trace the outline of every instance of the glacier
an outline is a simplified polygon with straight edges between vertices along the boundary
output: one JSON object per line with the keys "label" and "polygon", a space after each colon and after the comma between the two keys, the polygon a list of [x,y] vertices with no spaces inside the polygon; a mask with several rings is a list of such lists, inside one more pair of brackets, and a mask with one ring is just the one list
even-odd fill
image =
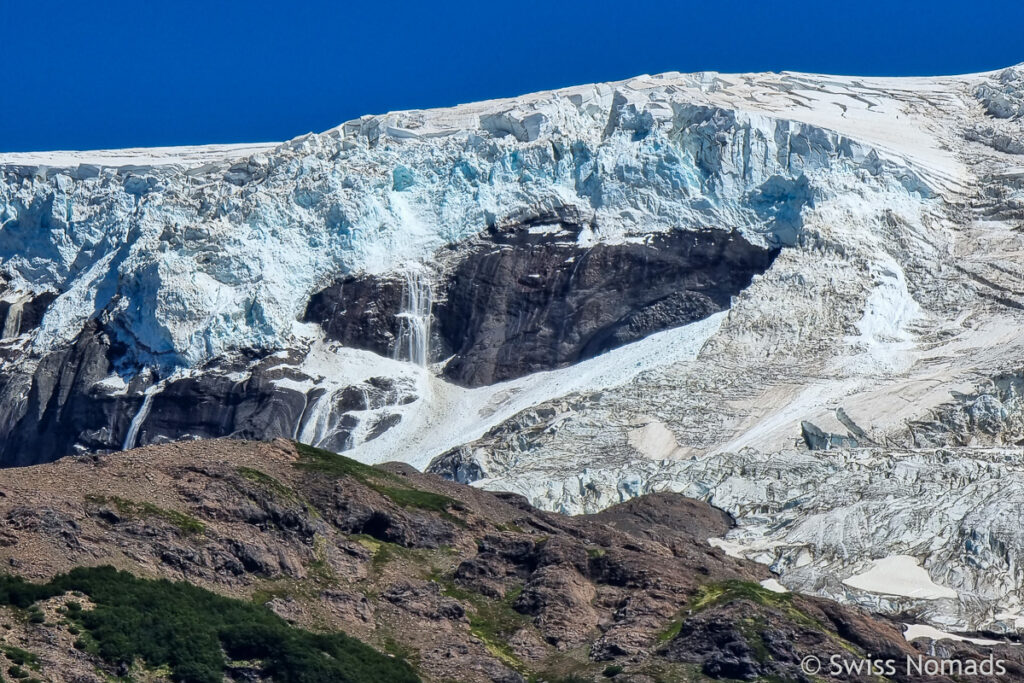
{"label": "glacier", "polygon": [[[669,489],[709,501],[736,517],[738,526],[719,547],[770,565],[784,586],[895,613],[911,613],[941,629],[1014,631],[1024,626],[1019,448],[1024,441],[1024,336],[1024,65],[988,73],[928,78],[867,78],[805,74],[659,74],[441,109],[368,116],[280,144],[0,155],[0,465],[28,464],[69,454],[212,436],[290,437],[375,462],[396,459],[477,485],[520,493],[539,506],[571,513],[592,512],[645,492]],[[927,573],[930,592],[907,596],[869,571],[909,563]],[[451,373],[499,343],[494,374]],[[501,296],[478,299],[451,286],[465,272]],[[649,287],[620,318],[601,286],[626,294]],[[529,363],[509,358],[524,335],[539,343]],[[496,308],[507,318],[480,318],[464,339],[457,321]],[[559,304],[572,314],[573,325],[551,331]],[[691,273],[677,293],[663,287],[680,273]],[[724,272],[740,265],[744,276],[724,284]]]}
{"label": "glacier", "polygon": [[12,291],[62,293],[45,318],[36,344],[67,343],[89,317],[102,311],[143,363],[193,366],[239,347],[279,348],[292,339],[300,305],[333,275],[351,271],[384,272],[429,259],[434,251],[526,213],[573,214],[592,227],[582,241],[614,240],[659,230],[726,226],[740,230],[753,243],[794,244],[802,229],[802,208],[813,206],[817,187],[873,194],[871,204],[905,205],[913,214],[921,208],[906,196],[926,198],[957,169],[924,165],[929,159],[902,159],[816,124],[728,107],[739,104],[721,75],[672,75],[559,91],[514,101],[465,106],[439,112],[405,112],[361,119],[320,135],[309,135],[235,161],[191,167],[172,155],[166,164],[106,166],[102,157],[71,167],[33,165],[31,155],[1,157],[6,182],[0,187],[0,254]]}

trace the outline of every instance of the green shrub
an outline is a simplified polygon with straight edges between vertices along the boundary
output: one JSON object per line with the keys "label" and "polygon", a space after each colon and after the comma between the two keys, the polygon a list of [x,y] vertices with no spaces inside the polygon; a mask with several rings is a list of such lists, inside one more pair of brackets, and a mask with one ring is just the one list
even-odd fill
{"label": "green shrub", "polygon": [[0,576],[0,602],[28,608],[33,600],[45,599],[74,590],[84,592],[96,606],[91,610],[69,610],[69,617],[75,620],[84,632],[74,645],[76,649],[93,652],[111,665],[128,665],[140,658],[152,667],[168,666],[174,681],[193,683],[222,683],[229,661],[224,657],[259,661],[265,677],[283,683],[350,683],[380,681],[403,683],[419,680],[406,662],[386,656],[364,644],[341,633],[317,634],[293,627],[265,607],[217,595],[186,583],[141,579],[111,567],[77,568],[42,585],[34,585],[15,577]]}
{"label": "green shrub", "polygon": [[299,455],[297,466],[303,469],[322,472],[335,476],[344,476],[353,478],[368,485],[374,480],[388,480],[397,481],[398,477],[387,472],[320,448],[313,447],[303,443],[295,442],[295,446]]}
{"label": "green shrub", "polygon": [[14,664],[23,666],[27,665],[37,669],[39,660],[37,655],[17,647],[12,646],[0,645],[0,651]]}

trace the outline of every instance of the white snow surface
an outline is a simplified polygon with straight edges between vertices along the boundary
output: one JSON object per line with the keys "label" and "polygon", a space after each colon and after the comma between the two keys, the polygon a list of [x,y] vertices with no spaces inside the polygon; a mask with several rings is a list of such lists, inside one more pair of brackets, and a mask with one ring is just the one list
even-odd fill
{"label": "white snow surface", "polygon": [[87,172],[103,168],[143,168],[166,166],[176,166],[186,169],[210,163],[216,164],[271,150],[281,143],[245,143],[241,144],[124,149],[114,150],[25,152],[19,153],[0,153],[0,166],[15,166],[32,167],[36,173],[45,172],[47,168],[73,169],[84,165]]}
{"label": "white snow surface", "polygon": [[789,592],[789,590],[774,578],[766,579],[760,582],[760,585],[767,590],[777,593],[783,594]]}
{"label": "white snow surface", "polygon": [[906,555],[896,555],[873,561],[871,567],[862,573],[847,578],[842,582],[847,586],[869,592],[923,599],[958,598],[956,591],[934,583],[926,570],[919,566],[918,561],[915,557]]}
{"label": "white snow surface", "polygon": [[1003,644],[1003,641],[963,636],[943,631],[927,625],[921,624],[907,624],[904,634],[907,641],[912,641],[919,638],[928,638],[934,640],[950,640],[988,646]]}
{"label": "white snow surface", "polygon": [[325,389],[297,439],[314,444],[322,443],[337,426],[329,409],[338,393],[373,377],[385,376],[399,379],[415,398],[411,403],[362,411],[361,425],[369,425],[375,415],[396,414],[403,416],[399,425],[374,439],[360,444],[353,454],[366,462],[375,463],[399,460],[422,469],[435,457],[450,449],[483,436],[487,430],[508,420],[524,410],[546,401],[561,399],[584,390],[593,391],[622,385],[630,381],[645,368],[660,362],[692,361],[710,336],[719,328],[725,316],[724,311],[692,324],[652,335],[642,340],[563,369],[537,373],[518,379],[477,388],[463,388],[440,379],[425,368],[314,338],[315,330],[306,330],[311,336],[310,350],[295,368],[316,380],[312,385],[288,379],[276,380],[279,386],[307,392],[311,389]]}

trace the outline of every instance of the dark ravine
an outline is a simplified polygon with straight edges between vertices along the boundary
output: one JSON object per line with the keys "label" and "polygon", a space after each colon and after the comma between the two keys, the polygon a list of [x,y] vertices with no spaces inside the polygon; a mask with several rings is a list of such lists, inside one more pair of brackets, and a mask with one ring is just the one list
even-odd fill
{"label": "dark ravine", "polygon": [[[1024,655],[1018,645],[977,646],[946,641],[906,643],[897,623],[822,599],[767,591],[757,583],[770,576],[766,567],[732,558],[706,542],[728,532],[733,520],[707,504],[674,494],[650,494],[590,516],[570,517],[538,511],[517,495],[491,493],[391,464],[374,468],[281,439],[272,443],[217,440],[155,446],[124,453],[66,459],[52,464],[9,470],[0,485],[0,563],[19,576],[40,584],[77,566],[111,565],[142,577],[179,579],[223,595],[264,605],[296,626],[321,632],[342,632],[409,661],[425,681],[506,682],[630,681],[636,683],[723,680],[813,681],[798,666],[806,655],[889,658],[928,655],[981,659],[992,655],[1007,662],[1007,680],[1022,680]],[[0,615],[10,622],[0,652],[2,670],[12,665],[12,646],[31,653],[38,678],[95,682],[127,670],[123,663],[69,648],[71,635],[58,598],[38,604],[43,620],[20,618],[17,610],[0,606]],[[262,681],[259,661],[229,666],[228,680]],[[137,661],[132,670],[143,680],[164,681],[167,677]],[[851,675],[850,681],[879,680]]]}
{"label": "dark ravine", "polygon": [[[473,242],[438,253],[439,272],[433,274],[432,360],[449,359],[443,370],[446,379],[465,386],[485,385],[540,371],[561,368],[666,329],[690,323],[727,308],[731,299],[771,265],[779,251],[754,247],[736,233],[718,230],[656,234],[625,243],[579,247],[580,225],[564,217],[536,218],[489,230]],[[107,452],[121,449],[144,402],[144,392],[162,379],[130,358],[117,330],[106,327],[100,310],[70,345],[50,350],[34,364],[23,362],[32,351],[21,342],[38,326],[54,295],[42,294],[21,302],[19,338],[0,341],[0,466],[25,466],[84,452]],[[187,439],[225,437],[264,439],[299,435],[319,394],[278,386],[279,379],[309,380],[293,367],[302,357],[295,349],[242,350],[229,358],[216,358],[189,377],[164,382],[154,394],[133,446]],[[350,274],[310,297],[302,319],[319,324],[329,339],[385,356],[394,356],[406,283],[400,274],[381,276]],[[323,446],[339,452],[351,448],[358,417],[352,412],[406,403],[414,396],[383,376],[337,396],[332,417],[336,427]],[[392,411],[362,431],[367,437],[380,436],[401,419]],[[125,380],[125,388],[111,388],[100,383],[116,373]],[[0,303],[0,318],[6,319],[12,305]]]}

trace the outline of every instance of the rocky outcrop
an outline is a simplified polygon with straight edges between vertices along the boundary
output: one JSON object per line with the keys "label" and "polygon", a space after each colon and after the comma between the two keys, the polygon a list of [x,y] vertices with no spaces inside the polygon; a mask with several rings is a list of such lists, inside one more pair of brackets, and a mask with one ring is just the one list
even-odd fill
{"label": "rocky outcrop", "polygon": [[[590,516],[567,517],[534,509],[520,496],[490,493],[418,473],[405,466],[368,467],[336,455],[280,440],[273,443],[203,441],[154,446],[108,456],[88,456],[9,471],[0,485],[0,561],[20,575],[39,582],[79,565],[113,564],[145,575],[181,580],[231,596],[254,599],[295,625],[342,631],[415,662],[425,680],[481,682],[565,678],[598,682],[608,675],[690,681],[698,670],[704,678],[804,680],[799,661],[808,654],[879,658],[953,651],[962,659],[980,659],[992,654],[1020,672],[1021,654],[1015,646],[943,642],[906,643],[897,624],[833,602],[768,591],[757,583],[770,575],[763,566],[731,558],[706,540],[729,532],[733,520],[705,503],[666,493],[635,499]],[[40,675],[54,681],[81,668],[79,658],[61,657],[51,644],[66,642],[56,602],[45,610],[54,616],[38,623],[19,618],[5,636],[39,658]]]}
{"label": "rocky outcrop", "polygon": [[824,431],[812,423],[804,420],[801,424],[801,435],[806,446],[811,450],[829,450],[835,448],[856,448],[860,445],[856,436],[830,433]]}
{"label": "rocky outcrop", "polygon": [[[624,244],[578,245],[581,226],[561,223],[548,224],[538,219],[535,223],[496,230],[448,258],[452,263],[433,288],[436,328],[431,336],[431,359],[446,359],[444,376],[463,386],[487,385],[541,371],[564,367],[658,332],[690,323],[729,307],[730,300],[770,266],[779,250],[752,246],[740,233],[717,230],[655,234]],[[303,320],[318,323],[331,340],[384,355],[396,355],[405,285],[399,278],[350,275],[312,296]]]}
{"label": "rocky outcrop", "polygon": [[5,433],[0,448],[0,464],[8,467],[49,461],[72,453],[76,444],[80,450],[94,449],[103,450],[115,447],[115,440],[131,419],[122,400],[103,395],[96,385],[109,376],[114,362],[113,341],[97,322],[91,322],[71,346],[47,354],[36,365],[32,373],[27,375],[15,369],[0,372],[0,428]]}
{"label": "rocky outcrop", "polygon": [[368,350],[386,356],[395,354],[401,323],[398,315],[402,308],[404,283],[397,277],[367,275],[349,275],[313,295],[310,299],[303,316],[304,322],[314,322],[320,325],[327,337],[350,347]]}
{"label": "rocky outcrop", "polygon": [[[579,227],[552,236],[521,225],[491,234],[489,239],[453,256],[441,283],[433,286],[433,325],[428,325],[430,359],[447,358],[444,375],[460,385],[490,384],[536,372],[564,367],[657,332],[691,323],[728,307],[732,298],[770,265],[779,251],[752,246],[739,234],[716,230],[650,235],[641,242],[583,248],[576,244]],[[301,368],[308,352],[304,348],[269,351],[246,349],[191,370],[178,369],[161,377],[159,371],[133,365],[123,333],[92,319],[68,346],[55,348],[27,367],[28,351],[12,346],[10,362],[0,370],[0,429],[7,433],[0,451],[0,465],[23,465],[45,462],[76,452],[99,452],[172,440],[221,437],[266,438],[301,436],[338,453],[373,440],[401,423],[402,414],[385,410],[418,400],[417,389],[385,376],[354,380],[327,393],[316,386],[315,370]],[[349,276],[312,297],[303,319],[318,324],[328,339],[385,356],[397,356],[409,283],[400,277]],[[21,312],[19,334],[29,336],[51,294],[28,301]]]}
{"label": "rocky outcrop", "polygon": [[579,227],[558,224],[540,226],[540,234],[526,227],[494,234],[493,241],[476,247],[458,260],[437,313],[440,337],[455,356],[445,365],[444,375],[460,384],[478,387],[540,371],[564,367],[658,332],[702,319],[729,306],[731,298],[749,285],[753,276],[766,271],[779,251],[752,246],[740,234],[717,230],[655,234],[633,243],[617,245],[596,244],[587,248],[578,246]]}
{"label": "rocky outcrop", "polygon": [[[13,293],[8,294],[8,300],[0,300],[0,342],[13,339],[23,334],[27,334],[39,327],[48,306],[57,298],[57,294],[53,292],[44,292],[36,296]],[[3,293],[2,282],[0,280],[0,293]]]}
{"label": "rocky outcrop", "polygon": [[952,400],[933,409],[927,419],[916,420],[908,424],[908,432],[904,440],[907,445],[926,448],[937,447],[1018,445],[1024,444],[1024,374],[1018,371],[1004,373],[988,378],[977,386],[975,391],[968,393],[954,392]]}

